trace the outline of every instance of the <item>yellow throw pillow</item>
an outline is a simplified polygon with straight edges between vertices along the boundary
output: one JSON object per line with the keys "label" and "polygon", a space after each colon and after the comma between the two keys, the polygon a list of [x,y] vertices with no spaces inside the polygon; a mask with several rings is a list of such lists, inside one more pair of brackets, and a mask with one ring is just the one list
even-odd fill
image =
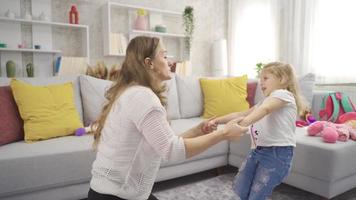
{"label": "yellow throw pillow", "polygon": [[200,82],[203,93],[204,99],[204,107],[203,118],[209,118],[215,116],[219,116],[235,112],[245,111],[250,107],[246,99],[247,95],[247,75],[243,75],[245,76],[238,77],[219,79],[213,79],[201,78]]}
{"label": "yellow throw pillow", "polygon": [[84,127],[81,121],[74,102],[74,92],[72,83],[67,83],[58,85],[38,86],[34,86],[15,79],[13,79],[10,84],[21,116],[24,122],[24,136],[26,142],[49,139],[50,138],[69,135],[74,133],[77,128]]}

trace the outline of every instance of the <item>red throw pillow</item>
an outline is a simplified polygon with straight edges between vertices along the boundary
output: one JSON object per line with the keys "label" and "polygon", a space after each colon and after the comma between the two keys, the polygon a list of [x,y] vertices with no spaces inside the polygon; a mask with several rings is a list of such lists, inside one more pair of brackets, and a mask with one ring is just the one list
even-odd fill
{"label": "red throw pillow", "polygon": [[0,87],[0,146],[6,144],[24,139],[23,121],[19,113],[18,108],[13,96],[10,86],[2,86],[4,87]]}
{"label": "red throw pillow", "polygon": [[248,82],[247,85],[247,96],[246,100],[247,100],[250,106],[250,109],[253,105],[254,107],[254,100],[257,86],[257,82]]}

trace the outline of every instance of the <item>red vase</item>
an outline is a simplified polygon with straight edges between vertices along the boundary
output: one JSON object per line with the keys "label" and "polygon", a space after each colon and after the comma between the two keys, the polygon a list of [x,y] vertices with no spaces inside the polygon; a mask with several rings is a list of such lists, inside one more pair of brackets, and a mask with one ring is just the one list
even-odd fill
{"label": "red vase", "polygon": [[79,14],[75,5],[73,5],[72,4],[71,9],[69,13],[69,23],[72,24],[79,24]]}

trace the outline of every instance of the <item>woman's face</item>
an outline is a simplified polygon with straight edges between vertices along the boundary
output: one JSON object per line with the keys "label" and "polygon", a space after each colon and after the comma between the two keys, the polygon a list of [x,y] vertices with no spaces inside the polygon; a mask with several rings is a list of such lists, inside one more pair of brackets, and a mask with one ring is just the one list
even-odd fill
{"label": "woman's face", "polygon": [[152,61],[153,70],[156,78],[160,81],[163,81],[171,79],[171,71],[170,67],[171,65],[167,59],[167,52],[162,43],[160,42],[157,48],[157,54]]}

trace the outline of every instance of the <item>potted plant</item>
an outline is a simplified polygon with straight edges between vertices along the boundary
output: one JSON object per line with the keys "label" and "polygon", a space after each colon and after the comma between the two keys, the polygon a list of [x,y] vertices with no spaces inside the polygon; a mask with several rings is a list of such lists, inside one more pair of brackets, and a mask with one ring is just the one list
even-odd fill
{"label": "potted plant", "polygon": [[186,38],[185,36],[185,41],[186,47],[188,51],[189,52],[190,52],[191,44],[193,38],[192,37],[194,30],[194,18],[193,11],[194,11],[193,7],[189,6],[186,6],[183,13],[183,19],[184,31]]}
{"label": "potted plant", "polygon": [[255,70],[256,70],[257,75],[255,76],[259,77],[260,73],[260,72],[265,64],[261,63],[257,63],[256,66]]}

